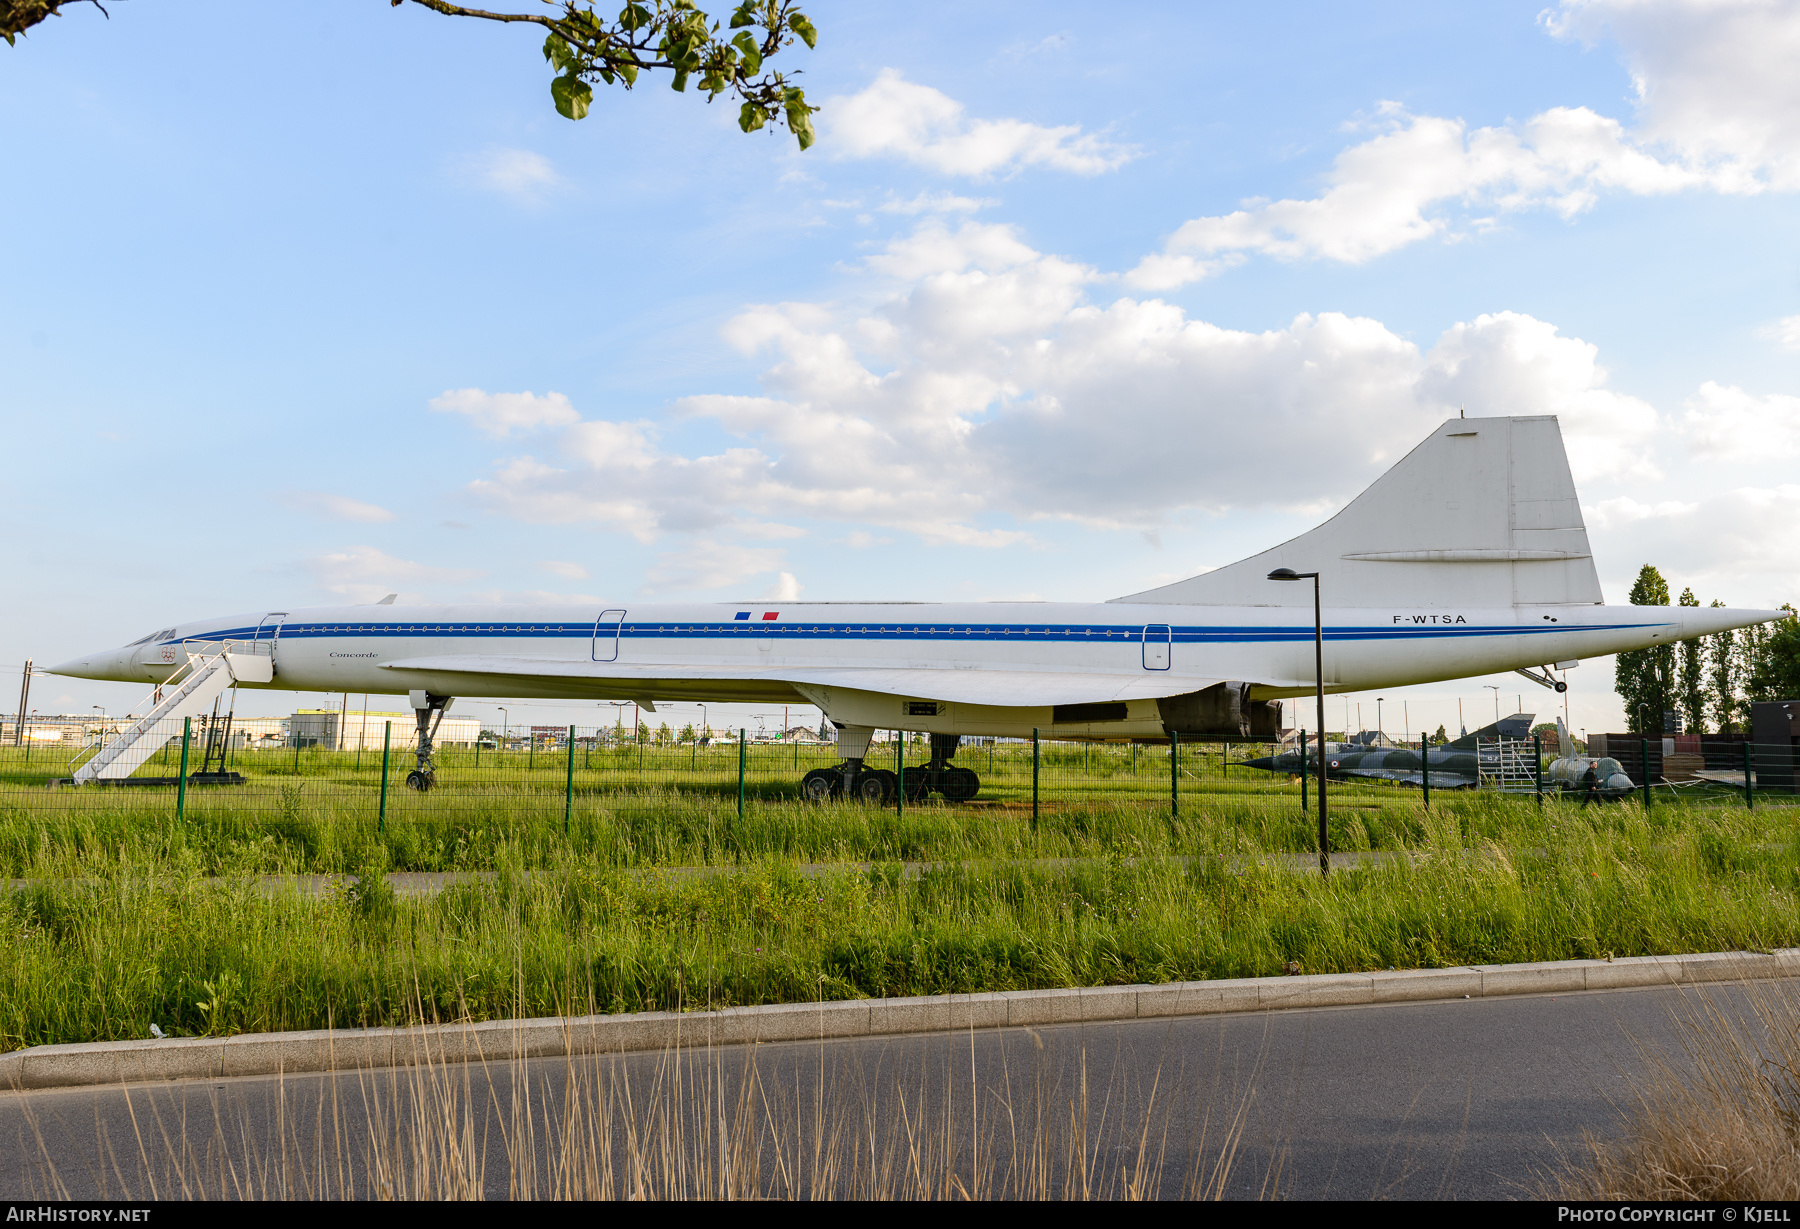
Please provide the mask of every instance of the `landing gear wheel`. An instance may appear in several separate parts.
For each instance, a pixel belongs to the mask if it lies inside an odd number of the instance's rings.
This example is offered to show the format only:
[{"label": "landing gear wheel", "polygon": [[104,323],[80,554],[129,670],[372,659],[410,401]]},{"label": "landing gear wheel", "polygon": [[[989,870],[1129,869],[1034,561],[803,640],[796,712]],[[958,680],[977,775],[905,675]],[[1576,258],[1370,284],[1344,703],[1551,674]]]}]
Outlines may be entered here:
[{"label": "landing gear wheel", "polygon": [[431,790],[435,784],[435,774],[421,771],[415,770],[408,774],[406,781],[407,787],[416,791],[423,792]]},{"label": "landing gear wheel", "polygon": [[941,774],[939,790],[949,802],[965,802],[974,798],[980,790],[980,779],[974,771],[958,767],[951,767]]},{"label": "landing gear wheel", "polygon": [[1568,692],[1568,683],[1561,681],[1554,682],[1554,691],[1559,694]]},{"label": "landing gear wheel", "polygon": [[862,772],[857,778],[853,787],[853,796],[859,801],[874,805],[884,805],[892,799],[896,784],[895,774],[886,770],[876,770]]},{"label": "landing gear wheel", "polygon": [[822,803],[837,795],[841,789],[842,771],[837,769],[816,769],[807,773],[803,778],[801,784],[802,798],[807,801]]},{"label": "landing gear wheel", "polygon": [[908,803],[918,803],[923,801],[931,791],[932,774],[930,769],[924,766],[904,767],[905,796]]}]

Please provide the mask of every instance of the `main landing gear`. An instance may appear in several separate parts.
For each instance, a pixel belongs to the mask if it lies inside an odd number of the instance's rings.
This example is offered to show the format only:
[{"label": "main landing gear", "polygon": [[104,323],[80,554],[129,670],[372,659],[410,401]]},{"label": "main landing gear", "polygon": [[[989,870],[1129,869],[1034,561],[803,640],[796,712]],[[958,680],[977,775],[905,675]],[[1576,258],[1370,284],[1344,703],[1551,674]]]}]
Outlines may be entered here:
[{"label": "main landing gear", "polygon": [[435,787],[435,766],[432,759],[433,743],[436,731],[445,713],[453,702],[453,697],[439,696],[423,691],[411,691],[408,696],[417,722],[416,768],[407,774],[406,783],[407,787],[420,792],[428,791]]},{"label": "main landing gear", "polygon": [[[846,798],[874,805],[886,805],[894,801],[900,782],[893,770],[867,768],[864,763],[871,731],[841,726],[837,745],[846,758],[839,766],[812,770],[801,781],[802,798],[819,803]],[[980,790],[980,779],[975,772],[949,764],[961,740],[959,735],[932,735],[929,764],[904,768],[907,802],[921,802],[934,792],[954,803],[973,799]]]}]

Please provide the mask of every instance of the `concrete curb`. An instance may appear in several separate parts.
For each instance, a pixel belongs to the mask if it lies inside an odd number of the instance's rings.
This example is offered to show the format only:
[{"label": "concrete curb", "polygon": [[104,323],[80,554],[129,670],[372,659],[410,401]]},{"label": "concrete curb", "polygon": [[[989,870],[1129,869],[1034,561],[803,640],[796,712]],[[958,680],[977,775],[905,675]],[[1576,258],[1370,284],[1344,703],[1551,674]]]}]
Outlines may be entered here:
[{"label": "concrete curb", "polygon": [[892,1035],[965,1029],[1162,1018],[1296,1008],[1486,997],[1759,979],[1800,973],[1800,948],[1762,952],[1728,952],[1363,973],[1280,977],[741,1007],[709,1012],[666,1012],[516,1020],[420,1027],[313,1031],[39,1046],[0,1055],[0,1089],[40,1089],[89,1085],[449,1063],[666,1049],[677,1045],[716,1045]]}]

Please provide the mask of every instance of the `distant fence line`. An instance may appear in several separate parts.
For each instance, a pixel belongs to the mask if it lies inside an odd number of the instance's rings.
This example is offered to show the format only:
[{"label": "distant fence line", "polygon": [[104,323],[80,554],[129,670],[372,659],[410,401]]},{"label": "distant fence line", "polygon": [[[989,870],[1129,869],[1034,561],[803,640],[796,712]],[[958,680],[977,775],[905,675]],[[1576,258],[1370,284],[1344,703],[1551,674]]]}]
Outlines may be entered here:
[{"label": "distant fence line", "polygon": [[[679,795],[748,804],[800,800],[806,776],[842,764],[832,743],[755,741],[742,732],[735,738],[693,742],[617,741],[615,727],[565,727],[559,740],[532,739],[523,747],[456,746],[438,749],[429,790],[407,787],[415,768],[412,723],[383,722],[383,745],[335,752],[322,746],[262,748],[233,745],[200,721],[175,722],[151,735],[157,749],[124,783],[54,784],[69,777],[95,750],[0,745],[0,806],[44,815],[123,807],[182,815],[194,804],[255,809],[288,805],[296,786],[336,814],[449,818],[473,808],[516,806],[574,812],[576,807]],[[972,795],[948,788],[910,794],[893,787],[900,778],[921,784],[931,752],[925,739],[891,738],[871,745],[866,767],[890,774],[886,806],[964,805],[1026,812],[1096,805],[1141,805],[1178,814],[1204,797],[1303,801],[1317,786],[1293,773],[1247,768],[1246,761],[1297,747],[1246,743],[1134,744],[990,739],[960,747],[950,763],[979,778]],[[1793,798],[1796,784],[1794,747],[1735,743],[1736,765],[1698,758],[1677,780],[1660,777],[1666,758],[1645,739],[1632,749],[1615,736],[1607,749],[1642,789],[1641,805],[1654,805],[1652,791],[1737,805]],[[1554,749],[1518,740],[1481,750],[1483,786],[1553,799],[1566,796],[1544,774]],[[1333,778],[1334,792],[1353,785],[1360,797],[1421,796],[1409,786]],[[1433,795],[1454,783],[1438,775]],[[1417,752],[1417,746],[1373,749]],[[1316,774],[1316,748],[1307,763]]]}]

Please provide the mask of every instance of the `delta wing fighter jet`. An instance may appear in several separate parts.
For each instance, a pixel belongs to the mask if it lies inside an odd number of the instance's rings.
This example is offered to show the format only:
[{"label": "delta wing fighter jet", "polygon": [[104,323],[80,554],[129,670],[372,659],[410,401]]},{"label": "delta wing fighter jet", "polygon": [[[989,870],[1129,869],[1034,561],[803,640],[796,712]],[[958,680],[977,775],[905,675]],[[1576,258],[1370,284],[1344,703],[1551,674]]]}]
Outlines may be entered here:
[{"label": "delta wing fighter jet", "polygon": [[[1474,788],[1480,784],[1481,766],[1479,740],[1500,737],[1510,739],[1530,738],[1531,714],[1516,714],[1452,742],[1428,748],[1424,768],[1417,749],[1405,747],[1369,748],[1347,743],[1326,743],[1324,752],[1327,772],[1331,778],[1377,779],[1418,786],[1424,785],[1427,767],[1432,788]],[[1247,760],[1243,766],[1293,775],[1317,771],[1319,750],[1309,748],[1304,769],[1298,751]]]},{"label": "delta wing fighter jet", "polygon": [[1564,792],[1587,793],[1590,787],[1589,772],[1593,774],[1591,785],[1596,795],[1602,799],[1613,800],[1630,796],[1638,787],[1623,770],[1618,760],[1608,757],[1595,757],[1577,754],[1574,743],[1563,720],[1558,718],[1558,757],[1546,769],[1546,781]]},{"label": "delta wing fighter jet", "polygon": [[[962,735],[1111,740],[1273,740],[1283,698],[1311,696],[1316,686],[1312,587],[1270,580],[1277,568],[1317,575],[1322,604],[1324,690],[1338,692],[1439,681],[1607,655],[1785,617],[1773,610],[1605,605],[1555,417],[1449,419],[1327,523],[1268,551],[1190,579],[1097,603],[659,603],[290,607],[191,620],[54,667],[61,675],[162,684],[162,702],[76,772],[78,781],[126,776],[148,757],[158,721],[202,712],[227,685],[409,695],[419,722],[414,787],[430,788],[434,723],[457,697],[532,697],[577,700],[691,701],[816,704],[834,724],[843,765],[807,777],[806,795],[882,801],[901,788],[969,798],[980,788],[975,773],[949,763]],[[929,733],[931,760],[897,775],[864,762],[875,729]],[[1280,474],[1279,440],[1271,440],[1267,472]]]}]

